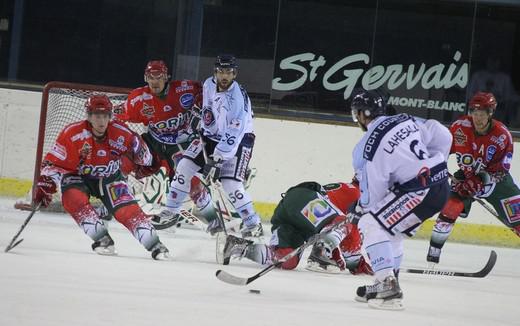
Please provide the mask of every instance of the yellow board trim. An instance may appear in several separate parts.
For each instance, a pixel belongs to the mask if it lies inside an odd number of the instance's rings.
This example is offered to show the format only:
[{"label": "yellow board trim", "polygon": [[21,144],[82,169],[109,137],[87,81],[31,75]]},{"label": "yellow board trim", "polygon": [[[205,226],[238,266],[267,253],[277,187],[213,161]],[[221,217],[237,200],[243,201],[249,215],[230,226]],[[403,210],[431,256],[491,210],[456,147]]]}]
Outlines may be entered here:
[{"label": "yellow board trim", "polygon": [[12,178],[0,178],[0,196],[11,197],[25,197],[27,193],[28,193],[32,186],[32,181],[25,180]]},{"label": "yellow board trim", "polygon": [[[520,248],[520,237],[517,236],[507,228],[502,226],[465,223],[458,222],[455,226],[453,231],[448,241],[474,244]],[[13,178],[0,178],[0,196],[9,197],[25,197],[33,185],[31,181]],[[269,222],[276,206],[276,204],[261,202],[255,202],[254,207],[264,222]],[[423,224],[414,238],[425,239],[429,239],[433,226],[434,220],[430,219]]]}]

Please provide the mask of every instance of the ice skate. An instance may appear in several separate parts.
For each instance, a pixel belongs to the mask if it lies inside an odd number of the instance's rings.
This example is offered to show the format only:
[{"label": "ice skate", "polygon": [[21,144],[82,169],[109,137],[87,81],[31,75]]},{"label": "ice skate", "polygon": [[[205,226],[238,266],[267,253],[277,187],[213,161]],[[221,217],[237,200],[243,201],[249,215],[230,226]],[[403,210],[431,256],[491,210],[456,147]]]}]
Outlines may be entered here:
[{"label": "ice skate", "polygon": [[383,281],[376,281],[376,284],[358,287],[355,300],[359,302],[368,302],[369,307],[377,309],[390,310],[403,310],[404,308],[402,302],[403,294],[399,286],[397,278],[393,276],[389,276]]},{"label": "ice skate", "polygon": [[319,242],[314,245],[310,254],[307,261],[306,269],[310,271],[335,274],[341,273],[341,269],[333,259],[329,258],[330,252],[328,255],[326,246],[323,242]]},{"label": "ice skate", "polygon": [[171,258],[169,251],[160,241],[159,243],[152,247],[151,252],[152,258],[155,260],[170,260]]},{"label": "ice skate", "polygon": [[227,235],[226,241],[223,252],[223,264],[228,265],[232,257],[241,258],[245,256],[247,252],[247,247],[253,243],[253,241],[237,237],[232,235]]},{"label": "ice skate", "polygon": [[96,241],[92,244],[92,250],[101,255],[117,255],[117,253],[114,246],[114,242],[112,238],[107,234],[100,239]]},{"label": "ice skate", "polygon": [[212,236],[219,232],[223,232],[224,230],[224,226],[223,228],[222,224],[218,218],[216,218],[210,222],[209,223],[207,228],[206,231],[207,232]]},{"label": "ice skate", "polygon": [[178,225],[182,220],[180,214],[176,214],[167,209],[166,209],[157,214],[153,215],[151,219],[151,224],[156,228],[154,229],[161,230],[165,229]]},{"label": "ice skate", "polygon": [[245,225],[243,227],[240,231],[242,235],[243,238],[259,237],[263,236],[263,228],[261,223],[259,223],[251,227],[249,227]]},{"label": "ice skate", "polygon": [[429,262],[432,268],[436,265],[434,264],[438,264],[440,260],[441,250],[440,248],[437,248],[430,245],[426,260]]}]

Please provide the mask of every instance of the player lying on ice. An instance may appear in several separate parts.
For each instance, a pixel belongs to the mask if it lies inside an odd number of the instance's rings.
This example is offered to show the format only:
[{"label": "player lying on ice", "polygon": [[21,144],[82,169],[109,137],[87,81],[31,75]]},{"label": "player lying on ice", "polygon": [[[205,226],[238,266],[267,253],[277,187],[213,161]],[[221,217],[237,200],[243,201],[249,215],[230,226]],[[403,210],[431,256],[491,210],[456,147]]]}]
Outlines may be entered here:
[{"label": "player lying on ice", "polygon": [[[229,235],[224,248],[223,257],[224,264],[228,264],[231,258],[240,258],[244,257],[264,265],[268,265],[285,256],[306,242],[309,238],[318,233],[325,227],[345,221],[348,208],[359,199],[359,190],[355,185],[343,183],[328,184],[323,186],[315,182],[304,182],[288,189],[275,209],[271,222],[272,226],[272,235],[269,245],[252,243],[252,241]],[[308,260],[307,269],[315,271],[328,272],[338,272],[347,269],[353,274],[367,273],[372,274],[371,269],[361,254],[361,238],[356,225],[346,222],[344,226],[327,233],[325,237],[314,245]],[[292,269],[296,268],[302,256],[296,256],[280,265],[281,269]]]},{"label": "player lying on ice", "polygon": [[61,185],[63,207],[68,212],[87,235],[94,241],[92,248],[96,253],[104,255],[115,255],[114,240],[110,236],[106,227],[89,201],[90,195],[99,198],[116,220],[123,224],[151,254],[153,259],[164,260],[169,258],[169,251],[161,242],[147,215],[141,210],[120,171],[121,158],[124,154],[139,167],[146,170],[152,162],[152,157],[148,148],[140,137],[118,122],[111,121],[112,113],[112,103],[106,95],[91,95],[85,103],[87,119],[69,125],[62,130],[51,150],[44,158],[33,201],[35,205],[48,206],[52,199],[52,194],[56,192],[57,185]]}]

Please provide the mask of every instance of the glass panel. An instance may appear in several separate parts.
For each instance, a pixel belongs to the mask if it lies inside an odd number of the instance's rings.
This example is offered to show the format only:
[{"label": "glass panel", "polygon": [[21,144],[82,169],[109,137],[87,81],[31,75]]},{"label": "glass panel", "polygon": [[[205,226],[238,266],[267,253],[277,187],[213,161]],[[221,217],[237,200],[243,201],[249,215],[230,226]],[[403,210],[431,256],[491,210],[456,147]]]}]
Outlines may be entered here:
[{"label": "glass panel", "polygon": [[520,3],[515,6],[510,5],[499,6],[495,4],[482,4],[478,3],[473,48],[473,57],[471,69],[471,76],[467,91],[468,99],[477,91],[493,92],[498,102],[495,118],[505,123],[510,127],[520,128],[520,116],[518,112],[520,108],[520,97],[518,92],[520,84],[520,66],[517,61],[520,50],[520,36],[518,32],[520,17]]}]

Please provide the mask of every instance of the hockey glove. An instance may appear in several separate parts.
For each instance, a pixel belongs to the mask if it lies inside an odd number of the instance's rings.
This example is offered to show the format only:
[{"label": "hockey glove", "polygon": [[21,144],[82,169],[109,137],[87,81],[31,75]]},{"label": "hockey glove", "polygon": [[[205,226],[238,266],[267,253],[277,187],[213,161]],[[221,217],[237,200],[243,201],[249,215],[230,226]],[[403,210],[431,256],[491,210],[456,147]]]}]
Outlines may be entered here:
[{"label": "hockey glove", "polygon": [[160,169],[162,165],[162,161],[158,154],[153,152],[152,157],[152,165],[148,166],[139,165],[135,165],[134,171],[136,180],[137,179],[141,179],[150,176],[154,174]]},{"label": "hockey glove", "polygon": [[205,165],[203,169],[203,174],[206,179],[210,178],[209,179],[214,182],[220,178],[220,170],[222,166],[223,158],[215,154],[213,154],[213,158],[208,159],[208,161]]},{"label": "hockey glove", "polygon": [[35,194],[33,202],[36,207],[39,203],[43,207],[47,207],[52,200],[52,195],[57,191],[57,187],[53,179],[45,175],[41,175],[38,180]]},{"label": "hockey glove", "polygon": [[477,194],[481,192],[483,189],[484,185],[481,178],[478,176],[473,175],[473,176],[466,178],[464,181],[456,183],[454,189],[460,196],[465,197],[472,197]]},{"label": "hockey glove", "polygon": [[365,260],[363,256],[359,259],[357,266],[349,269],[350,273],[354,275],[363,274],[372,275],[374,274],[370,266]]}]

